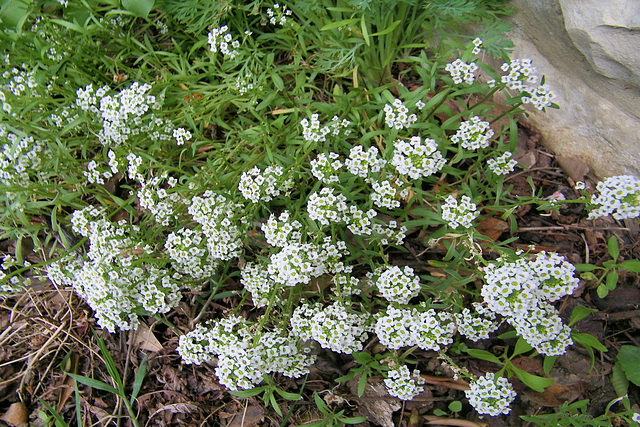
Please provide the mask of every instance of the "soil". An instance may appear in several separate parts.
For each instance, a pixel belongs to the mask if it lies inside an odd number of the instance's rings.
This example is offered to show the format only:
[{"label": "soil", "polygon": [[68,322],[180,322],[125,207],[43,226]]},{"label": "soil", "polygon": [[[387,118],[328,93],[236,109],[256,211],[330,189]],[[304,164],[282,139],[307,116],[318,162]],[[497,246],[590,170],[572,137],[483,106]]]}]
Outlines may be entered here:
[{"label": "soil", "polygon": [[[336,383],[335,378],[344,375],[352,365],[352,358],[318,349],[318,360],[307,379],[275,378],[281,390],[299,391],[304,381],[303,399],[296,402],[281,400],[280,405],[286,420],[258,398],[241,399],[230,395],[213,374],[214,364],[185,365],[176,351],[178,337],[171,329],[149,318],[137,332],[108,333],[96,327],[90,308],[71,290],[36,281],[24,292],[0,301],[0,408],[1,420],[10,426],[22,423],[43,424],[38,415],[49,404],[71,425],[76,425],[74,381],[64,372],[73,372],[111,384],[95,336],[102,336],[129,392],[143,359],[147,357],[147,371],[139,394],[137,407],[141,426],[281,426],[298,425],[323,419],[313,401],[312,393],[316,390],[333,410],[344,410],[344,416],[367,416],[363,426],[401,426],[414,427],[422,425],[491,426],[527,426],[518,416],[550,413],[563,403],[589,399],[588,412],[595,416],[603,414],[609,402],[617,398],[609,379],[618,349],[623,345],[640,346],[640,289],[638,275],[622,272],[617,288],[604,299],[598,298],[591,282],[582,280],[579,290],[556,305],[566,320],[576,304],[600,310],[574,325],[581,332],[592,334],[607,347],[608,352],[596,352],[594,358],[582,347],[574,344],[565,356],[559,357],[549,376],[556,382],[543,393],[533,392],[513,377],[512,382],[518,394],[509,416],[481,417],[466,402],[463,392],[465,382],[452,380],[453,372],[432,352],[417,351],[412,354],[428,382],[427,389],[412,402],[403,402],[388,396],[380,378],[371,378],[362,397],[357,396],[357,382]],[[517,230],[513,233],[506,222],[494,219],[484,221],[485,234],[497,239],[518,238],[514,245],[525,248],[534,243],[538,249],[558,252],[573,263],[601,264],[608,259],[607,240],[614,234],[620,242],[620,260],[640,259],[637,221],[617,222],[611,219],[588,220],[582,205],[567,205],[555,214],[524,206],[516,211]],[[534,128],[521,124],[519,161],[529,168],[508,176],[506,183],[513,186],[512,195],[532,195],[528,179],[547,196],[560,192],[570,199],[578,196],[572,188],[576,179],[595,185],[596,179],[589,175],[587,166],[575,159],[560,159],[539,144],[540,135]],[[127,417],[125,406],[110,393],[79,384],[82,425],[133,425]],[[194,308],[200,301],[199,295],[190,294],[167,319],[185,333],[192,329]],[[412,257],[404,263],[417,265],[431,255],[424,238],[418,229],[407,240],[408,252],[396,256]],[[470,358],[463,353],[451,357],[475,374],[498,370],[498,365]],[[514,361],[520,368],[537,375],[544,375],[541,358],[522,358]],[[216,317],[238,302],[234,297],[215,301],[209,309],[211,317]],[[506,342],[496,338],[468,345],[500,354]],[[630,384],[629,397],[636,410],[640,399],[639,388]],[[5,253],[15,253],[15,241],[0,241],[0,250]],[[453,415],[447,405],[456,400],[462,401],[462,409]],[[439,418],[432,415],[437,408],[450,414]],[[374,353],[378,350],[373,342],[366,348]],[[240,285],[229,282],[230,290]]]}]

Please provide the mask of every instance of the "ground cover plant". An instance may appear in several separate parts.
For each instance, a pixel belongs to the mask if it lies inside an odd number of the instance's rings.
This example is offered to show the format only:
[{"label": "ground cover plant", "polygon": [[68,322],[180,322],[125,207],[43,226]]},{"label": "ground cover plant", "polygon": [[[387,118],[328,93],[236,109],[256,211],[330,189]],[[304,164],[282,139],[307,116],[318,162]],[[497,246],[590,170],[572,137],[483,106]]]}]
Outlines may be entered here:
[{"label": "ground cover plant", "polygon": [[[572,348],[581,348],[593,368],[607,347],[578,324],[598,311],[570,296],[578,291],[604,300],[621,285],[637,284],[640,263],[626,235],[601,237],[606,252],[598,262],[524,239],[521,220],[529,211],[543,219],[572,214],[576,221],[628,221],[640,216],[640,179],[632,176],[610,176],[597,182],[567,180],[561,192],[520,156],[527,109],[554,110],[552,85],[528,58],[511,58],[500,17],[510,10],[504,1],[422,1],[166,2],[67,1],[36,4],[8,0],[1,9],[3,50],[0,183],[4,205],[1,217],[4,256],[0,284],[8,316],[2,344],[18,336],[12,320],[33,290],[58,295],[57,305],[73,315],[51,312],[49,325],[62,325],[30,344],[50,361],[45,371],[64,379],[55,399],[26,375],[4,370],[14,403],[36,396],[33,422],[61,425],[123,424],[256,425],[418,424],[425,421],[454,425],[499,419],[534,425],[593,425],[637,422],[638,344],[632,335],[612,362],[610,382],[615,391],[605,408],[588,409],[586,400],[562,399],[552,372]],[[511,413],[521,396],[555,396],[557,411]],[[69,326],[64,347],[48,351],[65,324]],[[198,406],[175,397],[186,392],[202,396]],[[239,402],[245,402],[241,417],[232,419]],[[475,35],[460,26],[475,23]]]}]

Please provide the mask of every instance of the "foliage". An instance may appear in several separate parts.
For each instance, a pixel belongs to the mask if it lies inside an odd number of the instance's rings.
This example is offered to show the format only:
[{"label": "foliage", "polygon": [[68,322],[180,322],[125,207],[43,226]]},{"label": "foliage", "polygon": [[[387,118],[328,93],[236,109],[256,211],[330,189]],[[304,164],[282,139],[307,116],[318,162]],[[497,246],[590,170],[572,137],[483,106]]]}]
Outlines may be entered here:
[{"label": "foliage", "polygon": [[[0,186],[5,209],[0,214],[2,238],[16,240],[16,251],[2,261],[0,292],[18,292],[36,274],[75,290],[92,308],[99,325],[111,332],[135,329],[143,316],[152,316],[180,336],[178,350],[185,363],[197,365],[215,360],[217,380],[238,397],[259,396],[282,417],[282,399],[294,402],[306,397],[298,387],[322,348],[355,360],[354,366],[336,382],[358,379],[358,395],[364,394],[368,379],[382,377],[391,394],[407,400],[421,391],[424,381],[411,355],[418,350],[434,350],[463,377],[470,379],[479,406],[489,388],[506,398],[496,413],[506,413],[515,394],[506,378],[515,377],[539,392],[553,381],[529,373],[511,363],[515,356],[544,354],[551,362],[575,341],[592,351],[604,349],[594,338],[569,328],[588,312],[577,310],[567,326],[552,304],[573,292],[578,283],[573,266],[558,254],[515,249],[512,238],[502,242],[484,235],[479,225],[488,220],[514,220],[513,210],[528,203],[542,210],[557,209],[562,201],[545,198],[532,185],[532,197],[512,198],[506,177],[516,167],[517,117],[529,108],[556,108],[553,92],[528,59],[509,59],[499,17],[509,9],[499,0],[381,1],[300,1],[285,5],[260,1],[180,2],[166,0],[123,2],[74,1],[17,7],[22,3],[5,0],[3,43]],[[499,364],[501,370],[477,378],[446,355],[448,351],[491,336],[503,320],[514,328],[500,339],[518,339],[500,355],[468,347],[469,356]],[[136,425],[134,406],[146,371],[141,364],[129,393],[103,341],[96,336],[112,384],[68,372],[76,381],[119,397]],[[617,269],[638,270],[636,261],[618,262],[617,240],[608,244],[613,261],[580,271],[601,271],[607,290],[617,279]],[[410,238],[439,251],[418,260],[430,270],[401,265]],[[316,426],[361,422],[306,393],[327,418]],[[192,307],[191,332],[179,331],[167,319],[181,301]],[[485,26],[478,39],[459,34],[459,23],[480,22]],[[500,71],[483,62],[488,53],[506,60]],[[497,109],[491,99],[500,92],[507,108]],[[229,305],[226,312],[211,307],[214,299]],[[370,350],[367,344],[376,336],[382,349]],[[480,68],[490,76],[486,83],[478,77]],[[590,204],[586,198],[563,202]],[[633,205],[632,193],[624,201]]]}]

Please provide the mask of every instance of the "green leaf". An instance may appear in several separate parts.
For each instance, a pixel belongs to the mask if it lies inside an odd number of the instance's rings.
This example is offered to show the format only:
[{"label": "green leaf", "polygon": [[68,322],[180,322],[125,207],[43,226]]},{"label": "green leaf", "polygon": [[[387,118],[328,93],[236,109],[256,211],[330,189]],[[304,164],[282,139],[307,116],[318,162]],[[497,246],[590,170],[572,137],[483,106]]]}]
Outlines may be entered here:
[{"label": "green leaf", "polygon": [[489,352],[484,350],[472,349],[468,349],[467,352],[469,355],[475,358],[503,365],[503,362],[499,359],[493,354]]},{"label": "green leaf", "polygon": [[119,371],[118,371],[114,361],[109,352],[104,341],[94,332],[94,336],[99,346],[102,357],[103,358],[108,372],[111,377],[114,381],[118,390],[123,393],[123,385],[121,377]]},{"label": "green leaf", "polygon": [[69,373],[65,373],[75,380],[83,384],[96,389],[108,392],[119,395],[119,391],[116,388],[101,381],[80,375]]},{"label": "green leaf", "polygon": [[628,345],[623,345],[618,352],[617,359],[628,380],[640,387],[640,347]]},{"label": "green leaf", "polygon": [[395,28],[403,21],[401,20],[396,20],[385,29],[370,35],[373,37],[374,36],[379,36],[388,34],[395,30]]},{"label": "green leaf", "polygon": [[516,338],[518,337],[517,333],[515,330],[511,330],[499,335],[498,336],[499,339],[504,340]]},{"label": "green leaf", "polygon": [[615,289],[616,289],[618,281],[619,276],[617,272],[617,271],[614,270],[607,274],[605,283],[608,290],[611,291]]},{"label": "green leaf", "polygon": [[322,413],[326,414],[330,414],[330,410],[329,409],[323,400],[316,391],[314,391],[313,396],[317,409],[321,411]]},{"label": "green leaf", "polygon": [[139,17],[146,18],[154,6],[155,0],[122,0],[122,7],[129,12]]},{"label": "green leaf", "polygon": [[338,421],[343,422],[343,423],[353,425],[363,423],[367,420],[367,416],[358,416],[360,417],[341,418],[343,417],[338,418]]},{"label": "green leaf", "polygon": [[545,356],[543,363],[543,370],[546,376],[547,375],[551,372],[551,371],[558,357],[559,356]]},{"label": "green leaf", "polygon": [[633,259],[635,260],[630,260],[624,261],[617,266],[620,268],[622,268],[631,272],[636,273],[640,273],[640,260]]},{"label": "green leaf", "polygon": [[360,18],[351,18],[353,19],[348,19],[339,21],[329,24],[326,25],[321,28],[320,31],[325,31],[345,26],[350,26],[356,24],[360,22]]},{"label": "green leaf", "polygon": [[583,272],[593,271],[597,269],[599,269],[601,268],[592,264],[576,264],[575,267],[576,271]]},{"label": "green leaf", "polygon": [[276,393],[280,395],[282,397],[288,400],[294,401],[301,400],[302,396],[299,394],[295,393],[287,392],[278,388],[275,388]]},{"label": "green leaf", "polygon": [[448,406],[448,408],[451,412],[456,413],[460,412],[462,409],[462,404],[461,402],[456,400],[457,401],[452,401]]},{"label": "green leaf", "polygon": [[230,391],[229,393],[237,397],[244,398],[252,397],[257,395],[263,392],[266,388],[263,386],[261,387],[257,387],[249,390],[235,391]]},{"label": "green leaf", "polygon": [[588,316],[590,314],[598,311],[599,310],[589,308],[579,305],[573,308],[568,326],[571,326],[576,323]]},{"label": "green leaf", "polygon": [[606,297],[608,295],[609,291],[609,290],[606,285],[602,284],[600,284],[596,290],[597,292],[598,297],[602,299]]},{"label": "green leaf", "polygon": [[352,354],[354,360],[358,362],[359,364],[364,365],[368,363],[372,360],[373,360],[372,356],[369,353],[365,352],[357,352]]},{"label": "green leaf", "polygon": [[134,379],[133,387],[131,397],[131,403],[133,404],[134,400],[138,395],[141,389],[147,370],[147,363],[148,357],[146,354],[139,366]]},{"label": "green leaf", "polygon": [[518,378],[526,385],[530,388],[534,390],[539,392],[543,392],[545,388],[549,386],[554,383],[554,380],[552,379],[541,377],[531,374],[524,370],[511,366],[511,367]]},{"label": "green leaf", "polygon": [[586,347],[590,347],[600,351],[606,352],[607,348],[602,344],[593,336],[589,334],[585,333],[572,333],[571,335],[572,339],[582,346]]},{"label": "green leaf", "polygon": [[615,262],[619,256],[619,244],[617,239],[616,236],[611,236],[607,243],[607,245],[608,251],[611,256]]},{"label": "green leaf", "polygon": [[268,396],[268,400],[269,400],[271,405],[278,415],[282,416],[282,411],[278,404],[274,394],[270,393]]},{"label": "green leaf", "polygon": [[616,393],[616,397],[622,397],[628,394],[629,381],[623,370],[619,360],[612,367],[611,379],[611,383]]},{"label": "green leaf", "polygon": [[370,39],[364,14],[363,14],[360,21],[360,25],[362,32],[363,38],[367,46],[370,46]]},{"label": "green leaf", "polygon": [[520,337],[516,343],[513,354],[511,355],[510,359],[518,355],[531,351],[533,348],[524,338]]},{"label": "green leaf", "polygon": [[19,32],[29,15],[29,9],[30,1],[26,0],[5,0],[0,8],[0,28],[4,29],[8,29]]},{"label": "green leaf", "polygon": [[359,397],[362,397],[364,393],[366,388],[368,375],[365,373],[363,373],[358,381],[358,383],[357,392]]},{"label": "green leaf", "polygon": [[594,273],[590,272],[585,272],[581,274],[580,273],[580,278],[584,280],[589,281],[597,280],[597,276]]}]

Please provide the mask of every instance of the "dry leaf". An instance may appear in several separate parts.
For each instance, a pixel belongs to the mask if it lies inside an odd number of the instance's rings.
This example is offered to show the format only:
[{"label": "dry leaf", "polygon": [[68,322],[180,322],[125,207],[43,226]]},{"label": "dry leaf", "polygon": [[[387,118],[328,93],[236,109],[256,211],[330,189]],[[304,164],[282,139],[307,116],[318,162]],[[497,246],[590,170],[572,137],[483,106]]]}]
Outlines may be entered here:
[{"label": "dry leaf", "polygon": [[509,230],[509,226],[507,222],[498,218],[492,217],[487,217],[480,221],[475,229],[480,233],[496,242],[505,231]]},{"label": "dry leaf", "polygon": [[[388,400],[390,396],[385,385],[378,379],[369,379],[364,392],[363,396],[355,399],[358,403],[359,409],[359,414],[367,417],[367,420],[375,423],[384,427],[395,427],[392,417],[394,412],[400,409],[401,405],[395,400]],[[358,382],[359,378],[354,378],[348,382],[351,393],[357,396]]]},{"label": "dry leaf", "polygon": [[259,424],[264,418],[264,411],[262,407],[255,405],[248,405],[242,409],[239,413],[235,414],[233,418],[229,420],[227,426],[230,427],[246,427],[255,426]]},{"label": "dry leaf", "polygon": [[556,155],[556,159],[558,163],[561,167],[569,176],[575,182],[580,181],[584,181],[585,177],[589,171],[589,167],[586,163],[579,159],[574,157],[565,157]]},{"label": "dry leaf", "polygon": [[22,424],[27,424],[29,412],[23,402],[17,402],[10,405],[6,413],[2,415],[1,420],[7,423],[11,426],[18,426]]},{"label": "dry leaf", "polygon": [[139,326],[135,334],[133,345],[139,345],[141,350],[145,350],[155,352],[162,350],[163,348],[161,344],[155,336],[149,327],[145,322],[141,321]]}]

